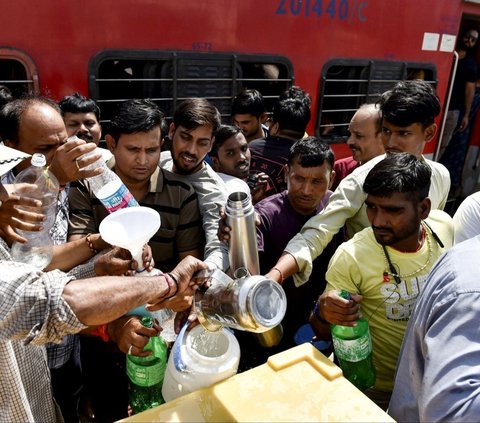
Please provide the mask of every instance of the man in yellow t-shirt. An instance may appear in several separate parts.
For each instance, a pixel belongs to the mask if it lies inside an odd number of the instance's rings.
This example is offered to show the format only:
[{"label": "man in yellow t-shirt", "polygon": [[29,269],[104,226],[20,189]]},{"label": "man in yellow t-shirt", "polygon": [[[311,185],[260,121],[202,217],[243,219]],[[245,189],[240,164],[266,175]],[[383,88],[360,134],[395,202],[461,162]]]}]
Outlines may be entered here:
[{"label": "man in yellow t-shirt", "polygon": [[[438,257],[453,244],[453,220],[445,213],[439,210],[430,211],[431,203],[427,196],[430,188],[431,169],[424,160],[407,153],[397,153],[389,155],[373,167],[366,177],[363,188],[367,196],[365,201],[370,227],[363,230],[339,247],[330,262],[326,277],[328,286],[317,302],[314,327],[325,335],[329,330],[329,324],[352,326],[361,315],[369,321],[373,347],[373,360],[376,370],[376,385],[364,392],[380,406],[386,410],[391,394],[396,363],[406,327],[416,301],[428,274]],[[337,293],[343,289],[351,293],[351,300],[342,299]]]}]

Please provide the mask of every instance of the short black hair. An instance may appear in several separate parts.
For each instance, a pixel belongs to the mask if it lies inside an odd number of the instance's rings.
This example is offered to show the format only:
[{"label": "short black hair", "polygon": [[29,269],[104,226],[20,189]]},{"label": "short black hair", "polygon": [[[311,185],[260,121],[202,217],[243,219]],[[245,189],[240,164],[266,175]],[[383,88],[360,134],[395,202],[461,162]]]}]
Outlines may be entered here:
[{"label": "short black hair", "polygon": [[278,123],[279,127],[279,130],[288,131],[294,134],[299,138],[303,137],[304,134],[311,117],[311,113],[310,108],[304,100],[296,98],[289,98],[277,101],[274,106],[271,119],[273,124]]},{"label": "short black hair", "polygon": [[421,123],[425,128],[434,123],[435,117],[439,114],[441,109],[439,100],[431,84],[423,80],[416,79],[416,80],[399,81],[392,89],[383,93],[377,103],[380,107],[383,119],[399,127],[406,127],[415,123]]},{"label": "short black hair", "polygon": [[218,157],[218,151],[220,147],[224,144],[226,140],[242,132],[240,128],[232,125],[221,125],[217,132],[215,134],[215,139],[210,152],[210,156],[214,157]]},{"label": "short black hair", "polygon": [[100,109],[96,102],[92,99],[86,97],[82,95],[77,92],[71,95],[63,97],[61,101],[58,103],[61,110],[62,116],[65,116],[65,113],[94,113],[98,122],[100,122]]},{"label": "short black hair", "polygon": [[174,113],[173,122],[176,130],[180,125],[189,130],[190,130],[203,126],[211,126],[213,134],[217,131],[221,124],[221,115],[217,108],[210,103],[206,98],[191,98],[190,99],[184,100],[177,108]]},{"label": "short black hair", "polygon": [[289,98],[294,99],[298,99],[304,101],[307,106],[307,107],[311,107],[311,98],[309,94],[299,86],[293,85],[285,91],[280,94],[279,99],[280,100],[284,100]]},{"label": "short black hair", "polygon": [[322,166],[324,162],[328,163],[331,169],[333,169],[335,159],[334,154],[328,144],[318,138],[313,136],[311,136],[301,139],[295,142],[290,149],[288,160],[288,164],[292,165],[295,159],[298,159],[298,163],[303,167],[313,167]]},{"label": "short black hair", "polygon": [[3,141],[8,140],[14,144],[18,144],[19,127],[22,115],[29,107],[35,104],[44,104],[49,106],[61,114],[60,109],[56,102],[49,98],[35,95],[27,95],[21,98],[12,100],[0,108],[0,136]]},{"label": "short black hair", "polygon": [[422,157],[418,158],[410,153],[391,153],[373,167],[367,175],[363,185],[364,193],[379,197],[389,197],[395,193],[411,193],[413,200],[420,201],[427,197],[429,192],[431,181],[431,168]]},{"label": "short black hair", "polygon": [[129,134],[141,132],[149,132],[157,126],[161,128],[163,116],[162,112],[154,102],[148,99],[131,99],[119,104],[110,125],[108,132],[118,143],[121,134]]},{"label": "short black hair", "polygon": [[234,99],[232,105],[232,116],[238,114],[250,114],[258,118],[265,112],[265,107],[264,100],[262,94],[258,90],[252,89],[243,89]]}]

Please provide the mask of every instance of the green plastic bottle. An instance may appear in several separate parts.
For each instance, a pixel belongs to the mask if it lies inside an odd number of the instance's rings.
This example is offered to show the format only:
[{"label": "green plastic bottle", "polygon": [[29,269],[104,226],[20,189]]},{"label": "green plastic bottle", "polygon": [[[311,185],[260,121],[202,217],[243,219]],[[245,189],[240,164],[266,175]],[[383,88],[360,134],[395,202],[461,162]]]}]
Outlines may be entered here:
[{"label": "green plastic bottle", "polygon": [[[369,329],[368,321],[363,317],[357,320],[357,326],[353,327],[337,325],[332,325],[331,330],[335,354],[345,377],[360,390],[363,391],[373,386],[375,382],[376,374],[372,358],[372,344]],[[342,290],[339,295],[349,301],[350,295],[347,291]]]},{"label": "green plastic bottle", "polygon": [[[127,355],[127,374],[130,380],[129,400],[132,410],[135,414],[159,405],[165,402],[161,392],[166,368],[168,347],[163,338],[158,336],[151,337],[144,349],[152,351],[152,355],[145,357],[140,357],[131,355]],[[144,317],[140,320],[144,326],[150,328],[153,326],[153,317]]]}]

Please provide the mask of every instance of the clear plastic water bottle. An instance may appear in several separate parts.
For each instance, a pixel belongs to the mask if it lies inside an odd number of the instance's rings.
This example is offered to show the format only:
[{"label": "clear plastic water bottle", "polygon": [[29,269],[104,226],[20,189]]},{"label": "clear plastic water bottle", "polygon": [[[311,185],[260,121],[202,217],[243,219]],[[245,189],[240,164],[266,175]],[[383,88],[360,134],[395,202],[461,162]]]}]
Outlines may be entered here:
[{"label": "clear plastic water bottle", "polygon": [[22,206],[23,210],[43,214],[47,217],[43,224],[43,230],[34,232],[21,230],[17,229],[16,232],[27,240],[27,243],[13,242],[11,250],[11,255],[14,260],[32,265],[40,269],[44,269],[51,261],[53,254],[53,242],[50,236],[49,232],[55,221],[57,209],[57,201],[59,189],[59,183],[56,177],[50,172],[46,166],[46,159],[43,154],[35,153],[31,159],[31,166],[19,173],[14,180],[15,193],[20,196],[33,198],[42,201],[41,207],[32,207]]},{"label": "clear plastic water bottle", "polygon": [[[152,351],[152,355],[145,357],[140,357],[131,355],[127,355],[127,374],[130,380],[129,400],[133,413],[137,414],[143,411],[157,406],[165,402],[162,395],[162,388],[167,362],[167,352],[168,348],[166,343],[160,336],[155,336],[150,338],[144,349]],[[153,326],[153,317],[144,317],[140,320],[144,326],[150,328]]]},{"label": "clear plastic water bottle", "polygon": [[[369,329],[368,321],[362,317],[356,321],[357,325],[355,327],[336,325],[332,325],[331,330],[334,349],[344,376],[359,389],[363,391],[375,385],[376,373],[372,358],[372,344]],[[342,290],[339,295],[345,299],[350,300],[350,295],[347,291]]]},{"label": "clear plastic water bottle", "polygon": [[[90,170],[93,169],[102,168],[102,174],[95,176],[86,178],[89,182],[92,190],[95,195],[103,204],[109,213],[112,213],[117,210],[128,207],[139,206],[139,204],[118,176],[110,169],[108,167],[103,157],[85,168]],[[99,151],[99,146],[94,150],[86,154],[87,156],[95,154],[101,154]],[[73,136],[68,139],[73,139],[77,136]]]}]

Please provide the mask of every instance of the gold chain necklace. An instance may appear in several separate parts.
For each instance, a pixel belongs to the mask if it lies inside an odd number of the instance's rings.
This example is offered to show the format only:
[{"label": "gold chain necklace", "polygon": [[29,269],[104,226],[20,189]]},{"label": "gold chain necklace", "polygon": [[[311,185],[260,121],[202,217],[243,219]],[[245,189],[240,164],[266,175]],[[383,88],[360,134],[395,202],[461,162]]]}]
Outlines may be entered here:
[{"label": "gold chain necklace", "polygon": [[428,252],[428,256],[426,261],[424,264],[414,271],[404,275],[397,273],[395,268],[391,260],[388,252],[385,246],[382,244],[382,249],[384,254],[386,269],[383,273],[383,282],[390,282],[390,276],[394,276],[393,277],[398,285],[403,280],[423,271],[427,267],[431,260],[433,253],[430,237],[428,231],[424,228]]}]

